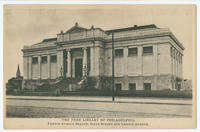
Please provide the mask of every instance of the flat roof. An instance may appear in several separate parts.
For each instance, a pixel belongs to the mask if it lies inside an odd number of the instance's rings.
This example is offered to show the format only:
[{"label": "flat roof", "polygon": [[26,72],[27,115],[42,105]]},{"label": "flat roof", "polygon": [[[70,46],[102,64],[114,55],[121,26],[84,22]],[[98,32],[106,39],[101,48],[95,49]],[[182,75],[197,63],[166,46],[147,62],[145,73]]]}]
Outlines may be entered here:
[{"label": "flat roof", "polygon": [[138,30],[143,29],[154,28],[158,28],[155,24],[152,24],[148,25],[144,25],[140,26],[134,25],[133,27],[123,28],[118,29],[106,30],[105,32],[109,33],[116,32],[120,32],[132,30]]}]

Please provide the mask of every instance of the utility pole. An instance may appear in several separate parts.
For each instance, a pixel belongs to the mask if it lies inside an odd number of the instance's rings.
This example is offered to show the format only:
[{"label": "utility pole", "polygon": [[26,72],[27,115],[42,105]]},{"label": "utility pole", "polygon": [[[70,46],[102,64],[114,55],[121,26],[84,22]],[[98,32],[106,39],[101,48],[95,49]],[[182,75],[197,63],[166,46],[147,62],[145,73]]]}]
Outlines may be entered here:
[{"label": "utility pole", "polygon": [[114,82],[114,33],[112,33],[112,101],[115,101],[115,95]]}]

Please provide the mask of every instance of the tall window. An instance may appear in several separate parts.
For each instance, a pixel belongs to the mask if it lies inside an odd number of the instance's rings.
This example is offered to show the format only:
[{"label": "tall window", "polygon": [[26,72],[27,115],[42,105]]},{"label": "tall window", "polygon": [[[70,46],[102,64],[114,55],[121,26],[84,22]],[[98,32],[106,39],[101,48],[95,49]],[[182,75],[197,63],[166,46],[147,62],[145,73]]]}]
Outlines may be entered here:
[{"label": "tall window", "polygon": [[56,55],[52,55],[51,58],[51,62],[57,62],[57,56]]},{"label": "tall window", "polygon": [[128,51],[128,56],[137,56],[137,48],[129,48]]},{"label": "tall window", "polygon": [[115,49],[115,57],[123,57],[123,49]]},{"label": "tall window", "polygon": [[41,62],[42,64],[46,64],[47,62],[47,56],[42,56],[41,58]]},{"label": "tall window", "polygon": [[143,47],[143,55],[146,55],[153,54],[153,47],[151,46],[147,46],[149,47]]},{"label": "tall window", "polygon": [[38,57],[33,57],[32,60],[32,64],[38,64]]}]

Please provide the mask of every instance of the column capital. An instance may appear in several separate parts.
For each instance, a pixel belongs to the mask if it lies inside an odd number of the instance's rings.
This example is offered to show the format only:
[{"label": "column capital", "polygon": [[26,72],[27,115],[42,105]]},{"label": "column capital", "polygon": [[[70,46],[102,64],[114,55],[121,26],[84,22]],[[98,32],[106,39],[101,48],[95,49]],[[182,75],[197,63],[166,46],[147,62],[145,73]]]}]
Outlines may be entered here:
[{"label": "column capital", "polygon": [[71,66],[72,65],[71,62],[71,55],[70,50],[72,49],[66,49],[68,50],[67,53],[68,53],[67,58],[67,77],[71,77],[70,78],[72,77]]},{"label": "column capital", "polygon": [[39,72],[39,79],[41,79],[41,63],[42,59],[41,61],[41,55],[38,55],[38,60]]},{"label": "column capital", "polygon": [[63,47],[59,47],[55,50],[59,51],[63,51],[65,49]]},{"label": "column capital", "polygon": [[84,47],[81,49],[86,50],[87,50],[87,47]]},{"label": "column capital", "polygon": [[82,49],[84,50],[83,57],[83,68],[82,66],[83,70],[83,77],[87,76],[87,50],[86,52],[87,48],[88,47],[83,47]]},{"label": "column capital", "polygon": [[68,52],[72,51],[71,50],[70,48],[65,50]]}]

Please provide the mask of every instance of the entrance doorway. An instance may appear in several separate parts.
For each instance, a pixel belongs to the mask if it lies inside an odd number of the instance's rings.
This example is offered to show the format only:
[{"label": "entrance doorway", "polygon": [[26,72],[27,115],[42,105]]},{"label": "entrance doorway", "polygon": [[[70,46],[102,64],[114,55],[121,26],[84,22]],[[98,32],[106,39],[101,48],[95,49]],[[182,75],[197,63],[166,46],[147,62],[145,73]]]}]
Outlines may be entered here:
[{"label": "entrance doorway", "polygon": [[75,77],[77,78],[81,78],[82,76],[82,59],[75,59]]},{"label": "entrance doorway", "polygon": [[147,91],[151,91],[151,83],[144,83],[144,90]]},{"label": "entrance doorway", "polygon": [[116,83],[115,86],[117,92],[121,91],[122,89],[121,83]]}]

